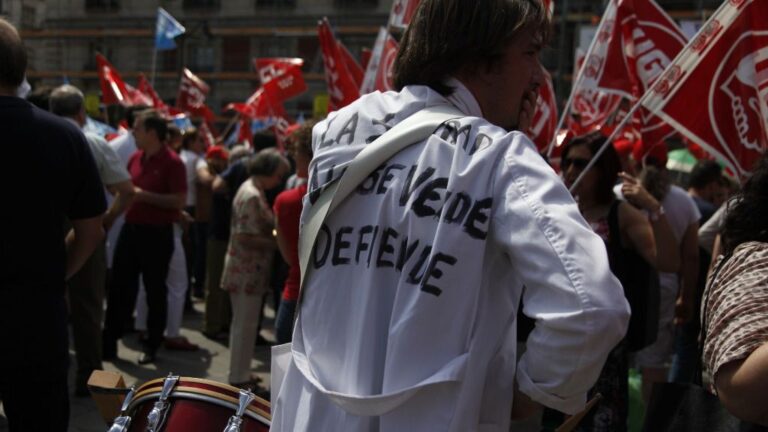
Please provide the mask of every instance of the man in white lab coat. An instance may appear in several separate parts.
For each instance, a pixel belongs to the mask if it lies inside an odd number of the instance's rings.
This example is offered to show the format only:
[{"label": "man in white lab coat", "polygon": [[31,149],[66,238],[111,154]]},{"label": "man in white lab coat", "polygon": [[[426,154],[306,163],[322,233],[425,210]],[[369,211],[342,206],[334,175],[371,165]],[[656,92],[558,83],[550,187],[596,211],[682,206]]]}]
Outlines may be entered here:
[{"label": "man in white lab coat", "polygon": [[[375,171],[333,211],[320,231],[310,266],[293,340],[292,361],[280,388],[274,388],[273,431],[508,431],[511,417],[522,418],[546,406],[571,414],[581,410],[610,350],[625,334],[629,311],[621,286],[611,274],[603,242],[583,220],[568,191],[522,132],[528,126],[541,78],[538,56],[551,20],[539,0],[423,0],[403,39],[395,65],[395,92],[369,94],[331,115],[313,129],[314,156],[303,214],[316,200],[323,185],[342,174],[344,165],[378,135],[427,106],[452,105],[467,116],[441,125],[428,139],[404,149]],[[516,362],[516,329],[518,305],[522,298],[525,313],[537,321],[523,356]]]}]

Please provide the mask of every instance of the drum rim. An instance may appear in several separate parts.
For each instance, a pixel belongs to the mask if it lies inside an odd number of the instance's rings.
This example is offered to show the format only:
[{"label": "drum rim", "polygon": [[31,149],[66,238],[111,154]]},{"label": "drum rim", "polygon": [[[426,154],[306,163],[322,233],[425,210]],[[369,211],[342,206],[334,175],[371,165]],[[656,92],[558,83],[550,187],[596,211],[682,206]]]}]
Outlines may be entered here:
[{"label": "drum rim", "polygon": [[[202,392],[196,391],[201,389],[187,387],[173,392],[168,399],[186,399],[195,400],[212,403],[216,405],[231,409],[233,414],[237,411],[238,405],[236,399],[206,391]],[[271,416],[261,410],[249,406],[244,415],[261,422],[269,426],[271,425]],[[139,405],[146,401],[152,400],[159,396],[160,392],[144,392],[144,394],[137,394],[137,397],[131,403],[128,411],[132,413],[137,409]]]},{"label": "drum rim", "polygon": [[[181,397],[187,397],[198,394],[203,395],[203,398],[197,397],[191,398],[215,403],[230,408],[236,411],[239,405],[239,400],[234,397],[212,391],[204,388],[185,386],[184,383],[193,383],[202,384],[226,390],[235,394],[239,393],[240,389],[236,387],[214,381],[205,379],[189,377],[180,377],[179,382],[175,387],[168,398]],[[137,389],[133,402],[130,403],[129,411],[133,411],[140,401],[142,402],[151,397],[158,397],[162,390],[162,384],[166,378],[159,378],[144,383]],[[255,405],[260,405],[271,408],[269,402],[260,397],[256,396],[254,400],[247,408],[246,413],[250,416],[267,422],[271,422],[271,413],[266,411]]]}]

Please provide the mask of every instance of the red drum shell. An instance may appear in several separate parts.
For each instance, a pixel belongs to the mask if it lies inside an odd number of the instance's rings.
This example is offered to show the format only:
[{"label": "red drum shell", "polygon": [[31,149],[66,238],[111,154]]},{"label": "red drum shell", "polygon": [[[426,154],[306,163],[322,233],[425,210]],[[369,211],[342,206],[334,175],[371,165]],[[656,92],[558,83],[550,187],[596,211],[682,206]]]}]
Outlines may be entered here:
[{"label": "red drum shell", "polygon": [[[168,432],[223,431],[229,420],[237,411],[239,400],[239,389],[228,385],[204,379],[181,377],[168,398],[169,405],[162,430]],[[146,431],[147,418],[155,402],[159,399],[164,379],[157,379],[147,382],[138,388],[128,411],[132,419],[129,432]],[[241,432],[268,432],[270,427],[270,403],[256,396],[244,414]]]}]

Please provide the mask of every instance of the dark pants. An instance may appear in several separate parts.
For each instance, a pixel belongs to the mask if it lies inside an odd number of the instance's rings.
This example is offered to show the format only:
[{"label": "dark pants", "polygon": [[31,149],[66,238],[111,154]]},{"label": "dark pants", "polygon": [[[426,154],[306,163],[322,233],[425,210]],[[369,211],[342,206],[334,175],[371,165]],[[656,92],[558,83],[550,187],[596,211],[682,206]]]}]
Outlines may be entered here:
[{"label": "dark pants", "polygon": [[275,325],[277,344],[291,343],[295,312],[297,301],[292,301],[281,299],[279,308],[275,322]]},{"label": "dark pants", "polygon": [[69,401],[66,375],[64,372],[59,379],[40,381],[35,381],[32,376],[25,376],[13,381],[7,382],[0,381],[0,393],[4,410],[8,421],[9,432],[67,432],[69,422]]},{"label": "dark pants", "polygon": [[193,245],[192,270],[190,274],[192,275],[194,292],[196,296],[200,297],[204,295],[204,291],[206,274],[206,263],[208,235],[208,222],[196,222],[192,224],[190,233]]},{"label": "dark pants", "polygon": [[103,305],[105,292],[106,274],[106,260],[105,245],[101,243],[79,271],[68,281],[68,294],[70,310],[70,320],[73,332],[73,341],[77,362],[77,385],[85,385],[92,371],[98,369],[102,369],[101,356],[101,332],[103,317]]},{"label": "dark pants", "polygon": [[166,282],[170,260],[173,250],[173,225],[152,226],[125,223],[117,240],[112,272],[112,284],[109,290],[103,340],[103,353],[112,355],[116,353],[116,343],[123,335],[123,324],[131,318],[135,307],[140,275],[142,276],[146,292],[148,309],[146,349],[152,352],[156,351],[163,342],[167,311],[167,287]]}]

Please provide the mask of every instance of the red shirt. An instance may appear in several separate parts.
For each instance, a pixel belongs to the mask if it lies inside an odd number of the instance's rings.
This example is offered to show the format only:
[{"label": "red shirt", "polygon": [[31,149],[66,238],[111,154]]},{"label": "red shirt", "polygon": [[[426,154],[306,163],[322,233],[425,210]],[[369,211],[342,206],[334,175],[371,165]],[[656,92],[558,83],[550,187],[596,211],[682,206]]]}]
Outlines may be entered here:
[{"label": "red shirt", "polygon": [[[161,194],[173,194],[186,193],[187,189],[185,166],[176,153],[164,146],[161,150],[152,156],[146,157],[144,150],[139,150],[133,154],[129,160],[127,167],[134,185],[146,191]],[[173,223],[178,220],[180,210],[163,208],[146,203],[134,201],[126,212],[125,219],[126,223],[157,225],[164,225]]]},{"label": "red shirt", "polygon": [[284,191],[278,195],[273,206],[273,211],[277,218],[278,225],[288,246],[290,257],[293,263],[290,266],[287,277],[285,281],[282,299],[289,301],[296,301],[298,298],[301,278],[298,252],[299,230],[300,218],[302,210],[302,200],[307,190],[307,185],[305,184],[292,189]]}]

